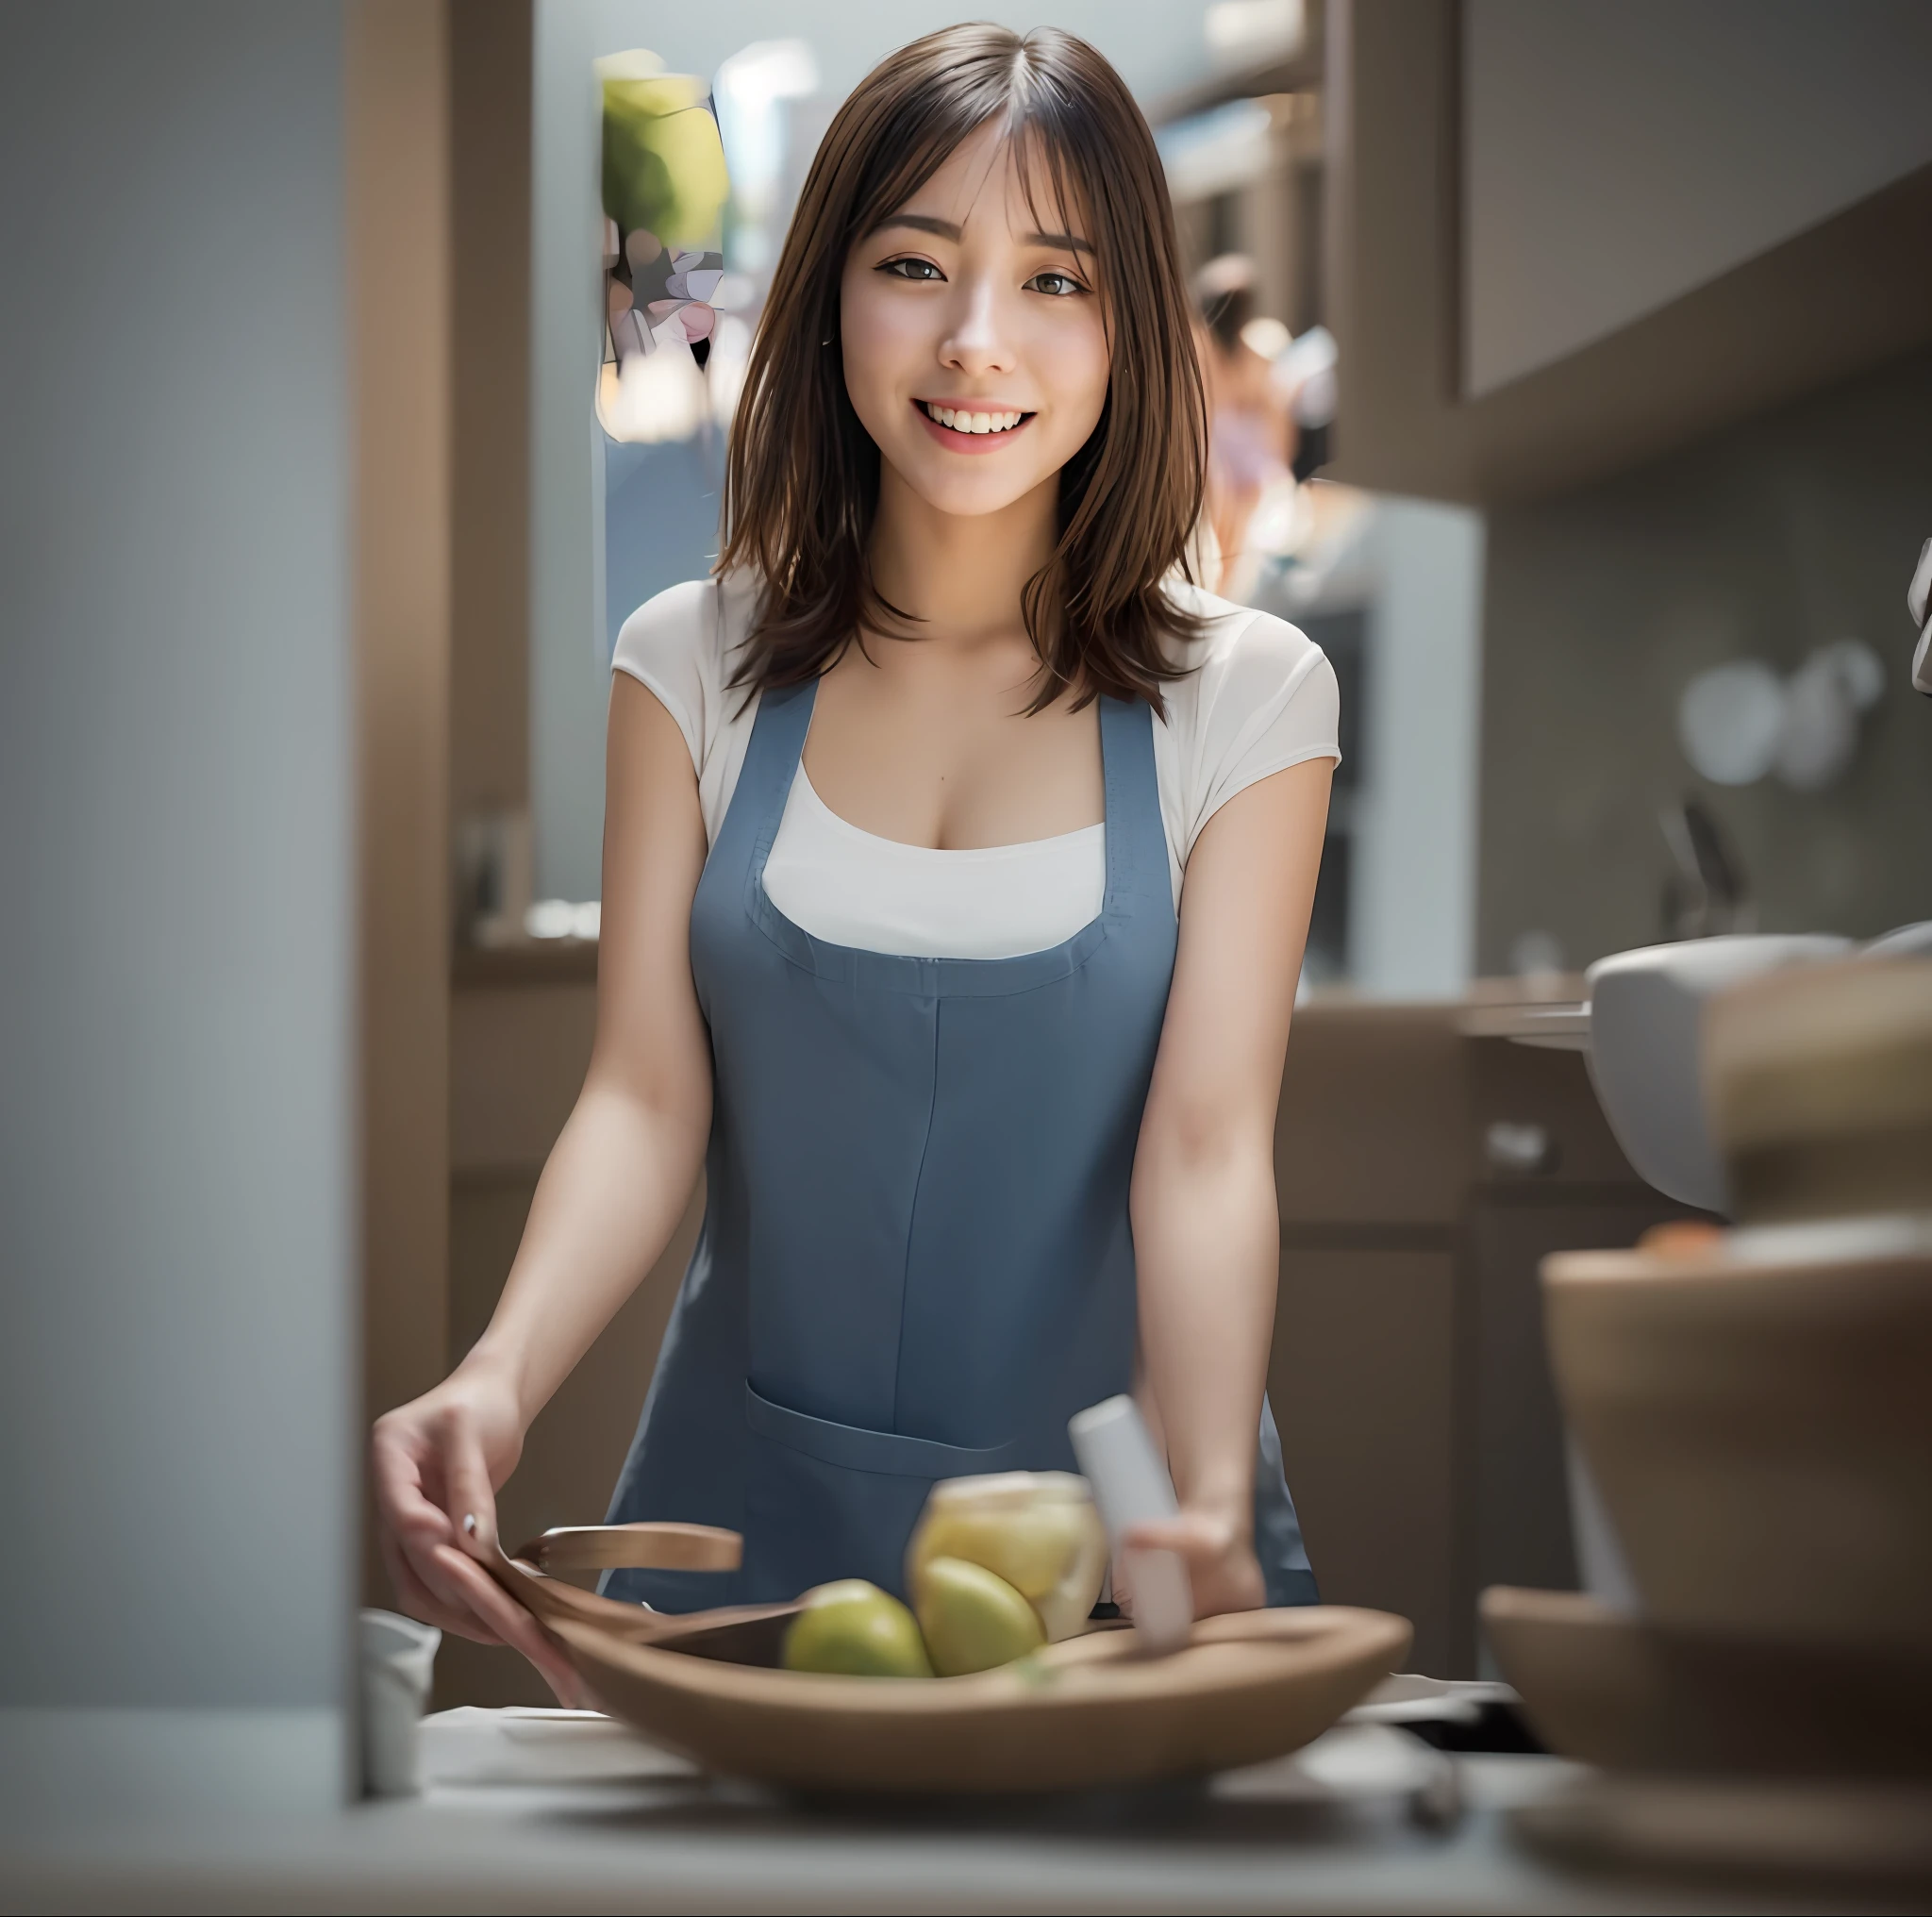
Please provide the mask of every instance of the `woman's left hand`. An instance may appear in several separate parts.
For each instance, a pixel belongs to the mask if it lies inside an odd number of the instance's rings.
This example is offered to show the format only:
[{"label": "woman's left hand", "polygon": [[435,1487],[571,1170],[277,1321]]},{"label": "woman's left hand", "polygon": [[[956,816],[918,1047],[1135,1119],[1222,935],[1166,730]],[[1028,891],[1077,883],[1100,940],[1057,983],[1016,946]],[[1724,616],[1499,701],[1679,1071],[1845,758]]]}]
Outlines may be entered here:
[{"label": "woman's left hand", "polygon": [[[1189,1569],[1196,1618],[1264,1607],[1266,1599],[1265,1584],[1248,1528],[1215,1511],[1185,1508],[1174,1517],[1131,1526],[1123,1540],[1124,1549],[1164,1549],[1180,1555]],[[1131,1592],[1124,1592],[1123,1611],[1131,1615]],[[1124,1568],[1125,1577],[1131,1578],[1130,1567]]]}]

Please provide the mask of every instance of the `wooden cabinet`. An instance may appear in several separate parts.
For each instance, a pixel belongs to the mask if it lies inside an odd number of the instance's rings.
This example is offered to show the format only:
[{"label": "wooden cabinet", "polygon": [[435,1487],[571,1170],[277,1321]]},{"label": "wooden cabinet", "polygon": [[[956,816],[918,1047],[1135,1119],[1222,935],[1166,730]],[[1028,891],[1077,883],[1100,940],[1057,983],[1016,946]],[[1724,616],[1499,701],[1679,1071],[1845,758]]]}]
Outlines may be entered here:
[{"label": "wooden cabinet", "polygon": [[[1483,504],[1549,495],[1655,458],[1709,433],[1923,345],[1932,334],[1931,168],[1924,165],[1579,348],[1491,390],[1470,391],[1464,376],[1468,212],[1462,181],[1469,139],[1463,0],[1329,0],[1325,43],[1325,307],[1340,346],[1341,405],[1330,476],[1381,491]],[[1633,43],[1654,35],[1659,64],[1671,58],[1669,10],[1629,8],[1625,35]],[[1731,103],[1712,97],[1713,125]]]},{"label": "wooden cabinet", "polygon": [[1415,1623],[1414,1668],[1446,1676],[1474,1675],[1479,1661],[1474,1598],[1491,1582],[1569,1588],[1575,1584],[1561,1424],[1544,1352],[1538,1264],[1552,1250],[1631,1244],[1649,1225],[1684,1212],[1637,1179],[1602,1120],[1581,1056],[1462,1036],[1460,1007],[1313,1003],[1296,1013],[1276,1136],[1283,1258],[1270,1386],[1290,1479],[1324,1598],[1400,1611]]},{"label": "wooden cabinet", "polygon": [[1412,1667],[1434,1673],[1457,1667],[1454,1620],[1459,1612],[1456,1535],[1457,1459],[1445,1437],[1453,1431],[1457,1300],[1456,1259],[1447,1248],[1301,1245],[1285,1246],[1270,1388],[1291,1485],[1324,1600],[1397,1611],[1417,1625]]}]

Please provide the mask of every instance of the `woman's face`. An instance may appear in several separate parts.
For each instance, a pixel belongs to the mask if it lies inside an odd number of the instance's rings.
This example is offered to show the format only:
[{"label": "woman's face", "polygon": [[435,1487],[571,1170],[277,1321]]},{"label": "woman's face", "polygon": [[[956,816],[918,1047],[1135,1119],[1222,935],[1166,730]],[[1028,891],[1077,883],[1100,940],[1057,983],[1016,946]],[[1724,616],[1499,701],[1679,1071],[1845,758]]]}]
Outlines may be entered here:
[{"label": "woman's face", "polygon": [[1108,389],[1109,355],[1092,251],[1072,214],[1051,208],[1043,195],[1031,210],[1009,146],[991,125],[969,138],[903,208],[850,251],[841,283],[843,373],[855,409],[889,465],[928,506],[950,514],[975,515],[998,511],[1050,480],[1086,442],[1100,418]]}]

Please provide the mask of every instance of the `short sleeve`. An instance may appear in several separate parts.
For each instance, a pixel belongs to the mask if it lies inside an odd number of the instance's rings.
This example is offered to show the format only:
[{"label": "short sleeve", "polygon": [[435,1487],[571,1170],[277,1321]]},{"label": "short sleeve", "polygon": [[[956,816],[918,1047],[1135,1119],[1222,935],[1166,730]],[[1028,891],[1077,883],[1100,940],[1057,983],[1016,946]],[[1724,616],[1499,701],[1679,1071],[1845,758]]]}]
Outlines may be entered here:
[{"label": "short sleeve", "polygon": [[708,581],[687,581],[661,592],[631,613],[622,625],[612,657],[612,670],[623,671],[648,687],[678,725],[691,756],[694,770],[702,774],[707,746],[706,714],[716,707],[721,664],[713,591]]},{"label": "short sleeve", "polygon": [[623,624],[612,657],[612,668],[639,680],[653,692],[678,726],[692,758],[708,838],[715,841],[741,769],[758,701],[729,684],[733,649],[742,637],[744,594],[710,580],[694,580],[668,588],[639,608]]},{"label": "short sleeve", "polygon": [[1340,687],[1324,651],[1295,626],[1273,615],[1202,597],[1210,619],[1194,668],[1170,693],[1167,742],[1173,768],[1162,793],[1172,848],[1182,868],[1208,822],[1229,799],[1273,773],[1319,758],[1339,761]]}]

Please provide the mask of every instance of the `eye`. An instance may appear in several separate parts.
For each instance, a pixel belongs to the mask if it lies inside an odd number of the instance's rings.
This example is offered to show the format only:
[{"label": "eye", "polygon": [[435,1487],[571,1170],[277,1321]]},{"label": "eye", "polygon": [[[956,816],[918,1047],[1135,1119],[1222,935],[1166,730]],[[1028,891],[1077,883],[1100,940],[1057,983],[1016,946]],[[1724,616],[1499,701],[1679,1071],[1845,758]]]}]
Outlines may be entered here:
[{"label": "eye", "polygon": [[943,280],[943,275],[933,261],[916,257],[900,257],[881,262],[876,271],[919,283],[932,283]]},{"label": "eye", "polygon": [[1057,269],[1049,269],[1034,275],[1025,285],[1026,289],[1037,291],[1051,297],[1061,298],[1085,292],[1089,290],[1070,274]]}]

